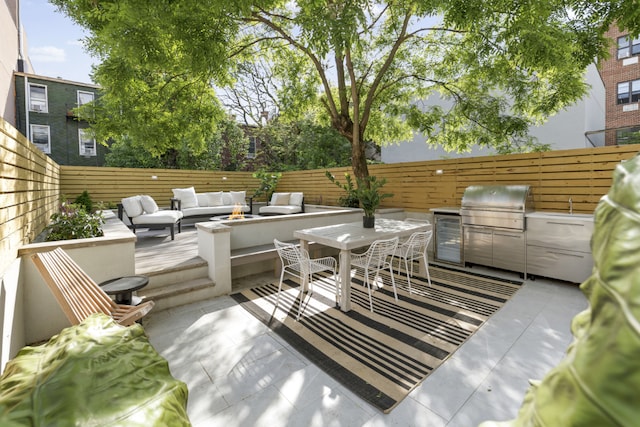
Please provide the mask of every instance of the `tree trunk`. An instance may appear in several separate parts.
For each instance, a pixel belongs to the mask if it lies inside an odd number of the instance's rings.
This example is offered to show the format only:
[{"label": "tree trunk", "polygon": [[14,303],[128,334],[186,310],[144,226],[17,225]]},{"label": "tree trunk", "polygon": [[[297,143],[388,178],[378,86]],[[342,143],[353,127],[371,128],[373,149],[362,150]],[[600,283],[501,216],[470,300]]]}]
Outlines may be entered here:
[{"label": "tree trunk", "polygon": [[332,126],[351,143],[351,162],[354,175],[357,178],[363,179],[369,176],[367,161],[366,160],[365,145],[363,141],[362,135],[354,134],[353,129],[353,122],[349,117],[341,116],[339,118],[332,120]]},{"label": "tree trunk", "polygon": [[359,135],[353,135],[351,140],[352,154],[352,160],[351,158],[352,167],[355,177],[362,179],[369,177],[368,167],[365,150],[365,145]]}]

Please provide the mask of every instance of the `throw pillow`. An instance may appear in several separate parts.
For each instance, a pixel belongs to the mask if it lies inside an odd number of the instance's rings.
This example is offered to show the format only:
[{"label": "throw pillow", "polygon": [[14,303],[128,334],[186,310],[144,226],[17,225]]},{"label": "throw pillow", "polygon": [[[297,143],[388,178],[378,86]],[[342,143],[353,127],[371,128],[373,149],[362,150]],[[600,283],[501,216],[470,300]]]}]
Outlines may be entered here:
[{"label": "throw pillow", "polygon": [[246,191],[231,191],[232,204],[237,204],[246,205],[245,196],[246,198]]},{"label": "throw pillow", "polygon": [[223,204],[223,200],[222,193],[221,191],[219,192],[212,192],[206,193],[208,198],[208,202],[209,206],[222,206]]},{"label": "throw pillow", "polygon": [[278,206],[284,206],[289,205],[289,204],[291,193],[274,193],[273,196],[274,200],[273,201],[273,205]]},{"label": "throw pillow", "polygon": [[157,204],[153,198],[151,196],[147,195],[141,195],[140,197],[140,201],[143,209],[145,213],[150,214],[157,212],[159,209]]},{"label": "throw pillow", "polygon": [[187,208],[198,207],[198,204],[196,194],[194,187],[188,188],[178,188],[172,189],[173,194],[175,198],[181,200],[181,209]]},{"label": "throw pillow", "polygon": [[140,200],[140,196],[130,196],[132,197],[123,198],[121,201],[122,204],[127,216],[132,218],[141,215],[143,212],[143,208]]}]

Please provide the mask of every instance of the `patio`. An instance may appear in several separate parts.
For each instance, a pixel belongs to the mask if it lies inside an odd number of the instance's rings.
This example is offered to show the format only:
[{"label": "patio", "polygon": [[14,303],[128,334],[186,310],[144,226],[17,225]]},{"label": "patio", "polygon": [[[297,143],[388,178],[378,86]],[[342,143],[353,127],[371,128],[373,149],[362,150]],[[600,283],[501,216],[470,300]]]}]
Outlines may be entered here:
[{"label": "patio", "polygon": [[[431,426],[474,426],[485,420],[505,420],[514,418],[528,387],[528,379],[539,379],[562,358],[572,338],[569,328],[572,317],[587,307],[587,302],[577,286],[549,280],[526,281],[522,289],[453,355],[435,371],[388,415],[383,414],[346,389],[292,348],[228,296],[215,298],[151,313],[144,324],[152,344],[168,360],[173,375],[187,383],[189,390],[188,412],[194,426],[224,425],[229,427],[253,425],[330,426],[382,425]],[[172,265],[197,262],[192,227],[188,227],[171,243],[165,231],[141,232],[136,247],[136,272],[145,274],[153,263],[170,269]],[[233,282],[234,292],[246,286],[258,286],[273,278],[267,274]],[[514,275],[491,269],[489,274],[517,279]]]}]

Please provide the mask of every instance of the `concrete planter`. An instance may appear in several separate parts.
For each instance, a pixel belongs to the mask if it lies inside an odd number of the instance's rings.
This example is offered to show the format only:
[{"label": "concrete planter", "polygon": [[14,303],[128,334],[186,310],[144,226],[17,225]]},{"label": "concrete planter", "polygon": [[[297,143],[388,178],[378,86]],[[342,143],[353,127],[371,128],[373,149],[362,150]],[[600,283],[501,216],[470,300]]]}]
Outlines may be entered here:
[{"label": "concrete planter", "polygon": [[98,283],[117,277],[135,274],[135,246],[136,236],[110,211],[105,211],[106,222],[103,226],[104,236],[94,238],[35,243],[23,246],[17,251],[21,262],[19,272],[18,287],[19,291],[14,304],[15,313],[22,313],[22,316],[16,314],[13,319],[18,331],[23,328],[24,344],[45,340],[70,325],[54,297],[31,261],[30,254],[47,251],[60,247],[72,257],[90,277]]}]

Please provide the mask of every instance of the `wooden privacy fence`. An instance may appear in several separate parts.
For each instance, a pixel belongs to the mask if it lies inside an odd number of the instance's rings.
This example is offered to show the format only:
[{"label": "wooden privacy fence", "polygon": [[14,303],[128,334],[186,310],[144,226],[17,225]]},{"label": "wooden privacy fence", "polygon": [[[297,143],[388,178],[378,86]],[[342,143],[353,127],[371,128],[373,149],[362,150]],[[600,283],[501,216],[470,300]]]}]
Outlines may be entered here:
[{"label": "wooden privacy fence", "polygon": [[[29,243],[39,234],[48,223],[51,215],[57,211],[59,182],[59,166],[45,154],[32,144],[11,125],[0,117],[0,277],[4,269],[17,257],[17,250],[21,245]],[[4,291],[0,285],[0,301]]]},{"label": "wooden privacy fence", "polygon": [[[391,164],[369,165],[370,174],[386,178],[385,192],[394,193],[393,197],[384,200],[383,207],[398,207],[410,211],[428,212],[432,207],[459,206],[465,188],[470,185],[487,184],[528,184],[532,186],[536,210],[557,211],[568,211],[571,197],[574,212],[592,213],[600,199],[610,188],[613,169],[618,163],[635,155],[640,149],[640,144],[586,149],[578,149],[526,154],[491,156]],[[260,183],[247,172],[194,171],[176,170],[79,167],[61,166],[61,194],[74,197],[86,189],[94,201],[117,202],[123,197],[135,194],[151,194],[161,205],[168,206],[172,188],[194,186],[198,192],[213,191],[245,190],[251,196]],[[277,191],[304,191],[306,203],[334,205],[345,192],[327,180],[324,170],[285,172],[278,185]],[[340,182],[345,183],[344,174],[351,173],[351,168],[333,168],[329,170]]]}]

